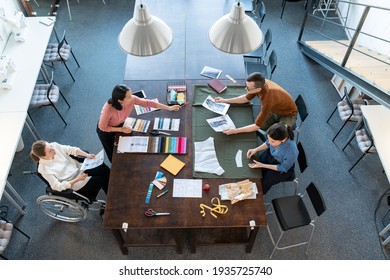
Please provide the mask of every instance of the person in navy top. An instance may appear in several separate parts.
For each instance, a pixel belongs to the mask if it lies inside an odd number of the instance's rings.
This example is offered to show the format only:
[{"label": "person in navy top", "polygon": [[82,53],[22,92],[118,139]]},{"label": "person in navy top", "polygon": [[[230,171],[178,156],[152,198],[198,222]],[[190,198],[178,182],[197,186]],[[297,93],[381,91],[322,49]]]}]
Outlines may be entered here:
[{"label": "person in navy top", "polygon": [[[251,168],[262,168],[262,180],[261,178],[263,193],[264,195],[269,191],[272,186],[281,182],[295,179],[294,164],[298,157],[298,149],[295,141],[294,140],[294,134],[291,127],[280,123],[275,123],[267,131],[268,138],[266,142],[256,148],[247,150],[247,157],[252,158],[253,162],[247,165]],[[260,155],[259,160],[256,160],[256,153],[261,151],[265,151]]]}]

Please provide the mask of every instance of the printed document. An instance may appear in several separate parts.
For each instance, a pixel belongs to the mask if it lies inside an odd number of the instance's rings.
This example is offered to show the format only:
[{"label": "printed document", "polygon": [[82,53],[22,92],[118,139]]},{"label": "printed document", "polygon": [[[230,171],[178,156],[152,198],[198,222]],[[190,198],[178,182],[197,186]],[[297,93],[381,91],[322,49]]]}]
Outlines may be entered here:
[{"label": "printed document", "polygon": [[209,119],[207,119],[207,121],[212,128],[217,132],[223,132],[223,131],[228,129],[232,129],[236,128],[233,122],[229,116],[228,114],[221,116]]},{"label": "printed document", "polygon": [[209,95],[202,104],[202,106],[209,110],[219,114],[224,115],[226,114],[230,106],[230,104],[224,103],[219,103],[217,102]]},{"label": "printed document", "polygon": [[178,197],[197,198],[201,198],[202,196],[202,180],[200,179],[174,179],[173,186],[173,197]]},{"label": "printed document", "polygon": [[99,166],[103,163],[104,159],[104,150],[101,150],[95,157],[94,159],[85,158],[82,165],[81,170],[85,170],[92,169]]}]

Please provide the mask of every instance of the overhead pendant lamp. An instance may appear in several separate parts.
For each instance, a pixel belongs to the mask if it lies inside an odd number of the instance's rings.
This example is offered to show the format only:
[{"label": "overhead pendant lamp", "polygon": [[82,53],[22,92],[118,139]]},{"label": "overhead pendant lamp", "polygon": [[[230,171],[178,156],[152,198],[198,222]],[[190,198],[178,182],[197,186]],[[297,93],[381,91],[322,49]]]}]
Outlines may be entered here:
[{"label": "overhead pendant lamp", "polygon": [[150,15],[149,11],[146,5],[141,3],[135,7],[133,18],[126,23],[119,35],[118,40],[119,45],[123,51],[129,54],[137,56],[149,56],[158,54],[164,51],[170,46],[173,40],[173,33],[170,27],[157,17]]},{"label": "overhead pendant lamp", "polygon": [[256,50],[262,44],[263,38],[263,33],[255,21],[245,14],[244,6],[239,2],[234,3],[230,13],[225,15],[215,22],[209,31],[209,38],[213,46],[224,52],[234,54],[244,54]]}]

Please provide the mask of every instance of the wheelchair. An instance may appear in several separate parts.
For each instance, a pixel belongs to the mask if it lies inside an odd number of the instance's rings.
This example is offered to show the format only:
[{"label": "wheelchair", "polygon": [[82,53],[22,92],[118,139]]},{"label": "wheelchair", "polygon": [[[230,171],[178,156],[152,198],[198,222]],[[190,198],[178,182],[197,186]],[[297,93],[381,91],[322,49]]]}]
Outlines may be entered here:
[{"label": "wheelchair", "polygon": [[91,201],[86,197],[70,189],[60,192],[52,190],[48,185],[46,191],[46,195],[43,195],[37,198],[36,202],[42,211],[47,215],[55,219],[66,222],[78,222],[84,220],[87,216],[87,211],[98,211],[102,217],[105,209],[105,201],[101,200]]},{"label": "wheelchair", "polygon": [[[24,171],[23,174],[33,174],[37,176],[46,184],[46,195],[43,195],[37,198],[36,202],[41,210],[48,216],[61,221],[75,223],[84,220],[87,216],[88,211],[99,212],[100,216],[104,215],[105,207],[105,200],[98,200],[92,201],[87,197],[80,194],[76,191],[69,189],[60,192],[52,189],[49,184],[37,170],[34,171]],[[82,162],[83,158],[74,157],[75,160]]]}]

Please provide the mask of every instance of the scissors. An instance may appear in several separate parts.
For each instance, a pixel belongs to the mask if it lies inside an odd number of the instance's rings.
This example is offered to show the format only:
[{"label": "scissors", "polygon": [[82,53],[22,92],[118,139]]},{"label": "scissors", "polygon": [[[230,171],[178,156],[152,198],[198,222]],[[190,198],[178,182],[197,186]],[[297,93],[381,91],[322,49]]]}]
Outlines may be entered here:
[{"label": "scissors", "polygon": [[169,133],[157,130],[152,130],[151,132],[150,130],[150,134],[153,136],[156,136],[161,134],[166,135],[172,135]]},{"label": "scissors", "polygon": [[145,210],[145,215],[149,217],[158,216],[166,215],[170,215],[170,213],[160,213],[156,212],[152,209],[151,208],[149,209],[146,211]]}]

